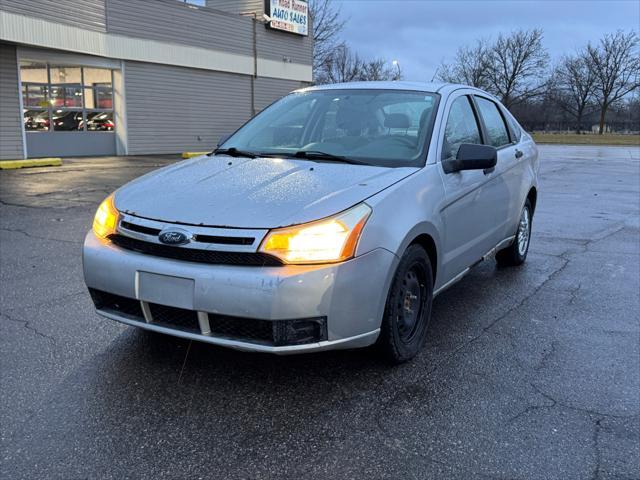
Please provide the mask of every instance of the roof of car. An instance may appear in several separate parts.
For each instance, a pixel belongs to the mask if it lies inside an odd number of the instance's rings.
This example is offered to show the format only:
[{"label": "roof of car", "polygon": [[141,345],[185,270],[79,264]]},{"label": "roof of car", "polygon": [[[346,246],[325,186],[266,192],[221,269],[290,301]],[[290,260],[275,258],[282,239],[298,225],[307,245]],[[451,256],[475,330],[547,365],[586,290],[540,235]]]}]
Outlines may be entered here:
[{"label": "roof of car", "polygon": [[463,85],[441,82],[420,82],[398,81],[368,81],[364,82],[353,82],[318,85],[301,89],[300,91],[330,90],[339,89],[373,89],[396,90],[404,90],[419,91],[433,93],[444,93],[455,90],[459,88],[471,88],[477,90],[473,87]]}]

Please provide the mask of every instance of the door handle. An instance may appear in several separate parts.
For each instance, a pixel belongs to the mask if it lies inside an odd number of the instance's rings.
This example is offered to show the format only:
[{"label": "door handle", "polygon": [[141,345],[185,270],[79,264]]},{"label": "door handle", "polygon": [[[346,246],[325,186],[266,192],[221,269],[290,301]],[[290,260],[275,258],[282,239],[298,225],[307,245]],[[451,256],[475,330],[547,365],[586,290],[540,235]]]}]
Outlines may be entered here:
[{"label": "door handle", "polygon": [[523,152],[517,149],[516,148],[515,154],[515,158],[517,159],[521,158],[524,154]]}]

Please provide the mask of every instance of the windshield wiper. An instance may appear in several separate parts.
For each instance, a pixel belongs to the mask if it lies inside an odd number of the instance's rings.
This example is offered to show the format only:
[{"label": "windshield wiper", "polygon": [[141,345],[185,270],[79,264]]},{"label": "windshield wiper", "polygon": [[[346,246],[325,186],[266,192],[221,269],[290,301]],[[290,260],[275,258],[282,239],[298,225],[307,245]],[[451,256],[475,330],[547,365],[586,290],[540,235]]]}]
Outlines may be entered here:
[{"label": "windshield wiper", "polygon": [[362,163],[349,158],[344,156],[336,155],[325,152],[320,151],[306,150],[301,150],[289,155],[295,158],[299,158],[313,160],[322,160],[337,161],[352,164],[356,164],[361,165]]},{"label": "windshield wiper", "polygon": [[256,153],[248,151],[240,150],[234,147],[229,148],[219,148],[213,151],[212,155],[224,154],[234,157],[245,157],[253,159],[260,157],[281,157],[296,158],[312,160],[322,160],[337,161],[352,164],[362,165],[363,163],[344,156],[336,155],[329,153],[320,151],[308,150],[301,150],[294,153],[290,152],[272,152]]},{"label": "windshield wiper", "polygon": [[252,152],[240,150],[234,147],[229,148],[218,148],[213,151],[211,155],[217,155],[221,154],[226,155],[233,157],[245,157],[253,159],[257,158],[256,154]]}]

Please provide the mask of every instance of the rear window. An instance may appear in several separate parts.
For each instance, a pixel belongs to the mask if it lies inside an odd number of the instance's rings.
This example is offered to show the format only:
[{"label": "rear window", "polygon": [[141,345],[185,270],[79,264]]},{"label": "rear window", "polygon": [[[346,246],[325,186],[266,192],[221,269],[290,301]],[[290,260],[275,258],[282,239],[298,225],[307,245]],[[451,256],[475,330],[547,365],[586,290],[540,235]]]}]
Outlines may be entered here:
[{"label": "rear window", "polygon": [[482,97],[475,97],[481,117],[482,115],[487,132],[487,143],[495,147],[501,147],[510,143],[507,127],[497,105],[493,102]]},{"label": "rear window", "polygon": [[518,123],[513,116],[509,113],[506,114],[507,121],[511,127],[511,131],[513,135],[513,139],[515,142],[519,142],[522,134],[522,129]]}]

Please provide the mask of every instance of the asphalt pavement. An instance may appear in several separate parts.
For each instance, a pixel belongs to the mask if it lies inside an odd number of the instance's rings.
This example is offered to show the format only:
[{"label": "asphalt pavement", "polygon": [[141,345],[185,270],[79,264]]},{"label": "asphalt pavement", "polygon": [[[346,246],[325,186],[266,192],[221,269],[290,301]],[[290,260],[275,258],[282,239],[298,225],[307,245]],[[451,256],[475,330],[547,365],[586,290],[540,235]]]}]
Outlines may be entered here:
[{"label": "asphalt pavement", "polygon": [[492,261],[485,262],[435,300],[429,339],[424,351],[411,362],[392,368],[369,349],[286,357],[242,353],[136,330],[96,315],[82,279],[81,246],[97,204],[118,186],[177,157],[139,157],[66,160],[64,167],[0,171],[0,478],[5,479],[158,478],[399,479],[640,479],[640,147],[541,146],[541,180],[529,259],[522,268],[497,269]]}]

